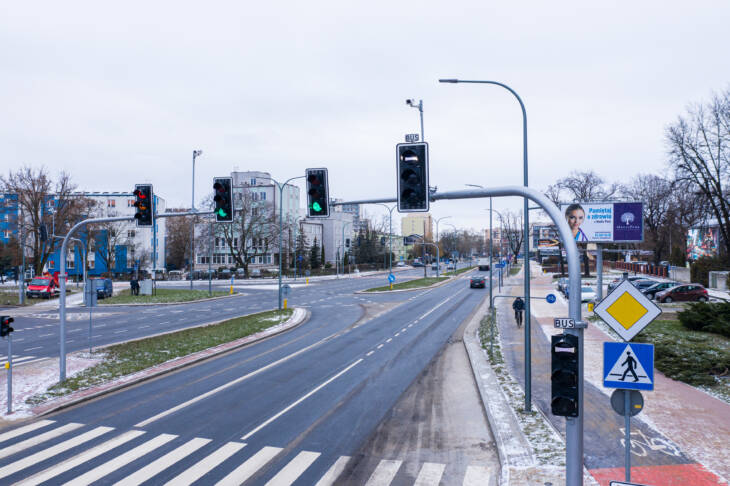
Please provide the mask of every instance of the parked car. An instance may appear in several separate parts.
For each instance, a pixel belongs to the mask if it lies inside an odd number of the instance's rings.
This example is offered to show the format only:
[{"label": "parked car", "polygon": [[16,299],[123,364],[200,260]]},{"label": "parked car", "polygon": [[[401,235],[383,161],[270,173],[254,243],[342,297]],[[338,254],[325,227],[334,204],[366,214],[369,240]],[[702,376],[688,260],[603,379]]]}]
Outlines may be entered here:
[{"label": "parked car", "polygon": [[485,288],[485,286],[486,280],[484,276],[474,276],[470,278],[470,288]]},{"label": "parked car", "polygon": [[658,283],[658,281],[653,279],[644,279],[642,280],[637,280],[632,282],[632,283],[636,288],[640,290],[640,291],[648,288]]},{"label": "parked car", "polygon": [[405,262],[401,261],[399,261],[396,266],[397,267],[401,268],[406,267],[406,266]]},{"label": "parked car", "polygon": [[107,297],[111,297],[113,293],[113,284],[111,279],[107,278],[93,278],[89,280],[89,283],[93,283],[95,286],[97,294],[97,299],[103,299]]},{"label": "parked car", "polygon": [[26,296],[30,298],[47,298],[49,299],[58,295],[60,291],[54,278],[50,276],[42,276],[38,277],[34,277],[28,284],[26,291]]},{"label": "parked car", "polygon": [[423,267],[425,266],[422,262],[418,261],[414,261],[412,264],[413,267]]},{"label": "parked car", "polygon": [[659,282],[647,288],[641,289],[642,293],[649,298],[653,300],[658,292],[677,286],[682,284],[679,282]]},{"label": "parked car", "polygon": [[[608,284],[608,288],[607,289],[609,293],[616,287],[621,283],[622,279],[618,278]],[[626,279],[633,283],[634,282],[640,280],[645,280],[648,278],[645,276],[635,275],[637,276],[630,276]]]},{"label": "parked car", "polygon": [[436,269],[437,271],[438,267],[437,263],[434,263],[431,265],[431,269],[435,271]]},{"label": "parked car", "polygon": [[700,284],[689,284],[685,285],[679,285],[657,293],[656,298],[659,302],[666,303],[688,301],[692,301],[707,302],[709,299],[708,291]]},{"label": "parked car", "polygon": [[[581,288],[581,302],[587,302],[595,300],[597,295],[595,290],[592,286],[582,285]],[[566,287],[565,294],[566,298],[570,299],[569,291],[569,287]]]}]

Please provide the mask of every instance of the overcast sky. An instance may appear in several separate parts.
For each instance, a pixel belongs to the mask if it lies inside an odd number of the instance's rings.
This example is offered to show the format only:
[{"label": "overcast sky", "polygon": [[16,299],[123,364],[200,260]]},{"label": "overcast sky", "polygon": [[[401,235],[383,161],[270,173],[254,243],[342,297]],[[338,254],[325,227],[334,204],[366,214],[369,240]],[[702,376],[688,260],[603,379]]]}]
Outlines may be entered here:
[{"label": "overcast sky", "polygon": [[[727,1],[555,2],[431,2],[417,1],[319,2],[156,2],[115,2],[4,2],[0,19],[0,98],[3,115],[0,119],[0,173],[28,165],[69,171],[82,191],[129,191],[138,182],[150,182],[170,206],[190,206],[192,149],[204,150],[196,165],[196,200],[211,190],[212,178],[237,170],[266,170],[279,180],[303,174],[305,167],[328,166],[332,196],[350,200],[396,196],[395,144],[419,130],[418,111],[405,105],[405,98],[424,99],[425,138],[430,144],[430,178],[440,190],[463,189],[465,182],[491,186],[522,184],[522,123],[519,105],[508,91],[492,85],[439,85],[438,78],[487,79],[507,83],[519,93],[527,108],[530,186],[540,189],[575,170],[592,169],[610,181],[627,181],[640,172],[665,172],[664,129],[692,102],[700,102],[730,84],[727,33],[730,5]],[[432,205],[433,217],[452,216],[449,222],[461,227],[482,228],[486,223],[488,201],[441,201]],[[521,208],[519,199],[494,200],[496,209]],[[376,205],[367,212],[380,215]]]}]

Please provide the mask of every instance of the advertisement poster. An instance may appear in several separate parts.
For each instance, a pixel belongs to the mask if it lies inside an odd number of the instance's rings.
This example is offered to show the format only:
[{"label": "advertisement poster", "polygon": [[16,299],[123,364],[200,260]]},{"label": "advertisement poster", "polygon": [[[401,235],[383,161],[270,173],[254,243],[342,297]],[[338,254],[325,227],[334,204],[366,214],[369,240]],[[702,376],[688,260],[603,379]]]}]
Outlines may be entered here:
[{"label": "advertisement poster", "polygon": [[693,228],[688,231],[687,244],[687,258],[690,260],[695,260],[701,257],[712,257],[717,255],[718,239],[719,232],[717,227],[710,227],[708,228]]},{"label": "advertisement poster", "polygon": [[643,220],[642,215],[643,203],[639,202],[615,203],[578,203],[562,205],[561,209],[571,230],[576,242],[643,242]]}]

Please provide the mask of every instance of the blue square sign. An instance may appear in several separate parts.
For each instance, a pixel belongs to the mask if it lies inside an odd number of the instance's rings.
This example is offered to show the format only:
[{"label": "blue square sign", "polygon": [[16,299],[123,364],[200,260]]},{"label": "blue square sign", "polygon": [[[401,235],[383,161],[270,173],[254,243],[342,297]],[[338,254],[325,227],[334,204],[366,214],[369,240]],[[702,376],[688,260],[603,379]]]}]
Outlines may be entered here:
[{"label": "blue square sign", "polygon": [[654,345],[623,342],[604,342],[603,387],[610,388],[644,390],[654,390]]}]

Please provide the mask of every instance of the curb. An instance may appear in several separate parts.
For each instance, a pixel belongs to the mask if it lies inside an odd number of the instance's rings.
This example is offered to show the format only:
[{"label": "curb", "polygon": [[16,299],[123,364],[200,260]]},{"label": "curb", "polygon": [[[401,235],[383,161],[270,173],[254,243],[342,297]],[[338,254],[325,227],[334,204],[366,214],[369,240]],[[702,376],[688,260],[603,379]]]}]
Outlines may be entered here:
[{"label": "curb", "polygon": [[[91,388],[79,391],[33,408],[30,413],[35,417],[43,416],[116,391],[183,368],[224,354],[288,331],[304,323],[309,319],[311,312],[305,308],[295,307],[293,315],[284,323],[267,329],[255,334],[241,338],[237,340],[200,351],[191,355],[180,357],[130,375],[124,376],[110,382]],[[216,323],[207,323],[202,326],[208,326]]]},{"label": "curb", "polygon": [[501,386],[479,343],[478,336],[478,328],[481,318],[485,313],[489,303],[487,298],[479,307],[465,331],[463,340],[471,365],[475,380],[488,421],[497,446],[501,469],[499,484],[504,485],[510,485],[510,468],[527,468],[534,467],[536,463],[529,443],[523,434],[512,409],[503,393]]}]

